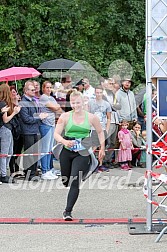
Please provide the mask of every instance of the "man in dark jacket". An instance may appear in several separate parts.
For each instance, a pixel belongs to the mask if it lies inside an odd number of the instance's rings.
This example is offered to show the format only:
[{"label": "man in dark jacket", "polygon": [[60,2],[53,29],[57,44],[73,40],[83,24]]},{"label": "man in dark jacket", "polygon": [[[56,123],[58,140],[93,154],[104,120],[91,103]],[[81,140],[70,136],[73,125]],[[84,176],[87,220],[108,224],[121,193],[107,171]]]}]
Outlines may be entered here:
[{"label": "man in dark jacket", "polygon": [[[21,127],[23,136],[23,140],[24,150],[27,154],[38,153],[38,143],[39,125],[42,119],[46,118],[47,117],[47,113],[39,113],[39,108],[34,98],[35,94],[35,89],[34,85],[32,81],[28,81],[25,83],[24,90],[24,94],[20,103],[21,107],[20,113]],[[26,177],[26,179],[30,180],[39,179],[36,177],[37,163],[38,157],[29,155],[30,156],[25,156],[23,160],[24,170]]]}]

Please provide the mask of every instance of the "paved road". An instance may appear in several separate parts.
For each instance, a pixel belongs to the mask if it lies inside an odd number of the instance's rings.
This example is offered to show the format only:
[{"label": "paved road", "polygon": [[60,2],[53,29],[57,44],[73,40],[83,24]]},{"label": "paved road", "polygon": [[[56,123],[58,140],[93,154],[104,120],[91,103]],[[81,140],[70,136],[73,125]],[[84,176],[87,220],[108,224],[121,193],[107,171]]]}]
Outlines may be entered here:
[{"label": "paved road", "polygon": [[[111,225],[103,224],[78,224],[74,225],[62,224],[61,225],[55,224],[0,224],[0,243],[1,251],[10,252],[30,251],[34,252],[66,251],[70,252],[75,251],[89,251],[93,252],[118,251],[166,251],[167,237],[164,235],[158,244],[153,243],[157,235],[129,235],[127,224],[115,224]],[[125,172],[117,168],[112,170],[108,173],[95,174],[82,184],[80,196],[75,206],[72,217],[81,219],[108,218],[137,218],[146,217],[146,202],[143,196],[142,187],[145,169],[139,168],[134,168],[133,171]],[[60,179],[53,181],[28,182],[23,180],[18,180],[17,184],[8,185],[4,184],[0,186],[1,194],[1,217],[8,218],[62,218],[62,213],[64,209],[68,189],[63,188]]]}]

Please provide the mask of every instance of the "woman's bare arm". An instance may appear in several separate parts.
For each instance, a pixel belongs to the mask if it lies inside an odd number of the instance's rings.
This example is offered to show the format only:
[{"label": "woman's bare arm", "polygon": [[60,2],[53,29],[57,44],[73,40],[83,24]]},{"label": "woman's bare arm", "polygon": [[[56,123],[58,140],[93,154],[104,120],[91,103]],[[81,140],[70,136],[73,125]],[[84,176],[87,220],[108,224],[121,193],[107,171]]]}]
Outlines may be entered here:
[{"label": "woman's bare arm", "polygon": [[68,120],[69,116],[69,112],[65,113],[63,113],[59,118],[57,122],[54,134],[54,137],[56,141],[63,144],[63,145],[69,147],[67,148],[71,148],[74,144],[75,143],[71,140],[68,140],[64,139],[61,135],[63,131],[64,130]]}]

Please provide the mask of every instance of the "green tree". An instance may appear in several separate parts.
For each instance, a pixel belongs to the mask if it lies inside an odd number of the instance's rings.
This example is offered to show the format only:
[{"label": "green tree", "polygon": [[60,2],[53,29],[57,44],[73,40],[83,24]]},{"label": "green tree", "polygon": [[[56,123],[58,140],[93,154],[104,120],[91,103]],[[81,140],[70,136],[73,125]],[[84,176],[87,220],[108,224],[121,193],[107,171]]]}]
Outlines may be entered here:
[{"label": "green tree", "polygon": [[127,61],[132,65],[134,72],[134,78],[136,83],[143,82],[145,78],[144,69],[145,14],[145,1],[133,0],[121,1],[123,0],[95,0],[75,0],[71,1],[65,0],[13,0],[1,0],[0,9],[0,69],[12,66],[32,66],[36,67],[44,61],[62,57],[74,60],[83,60],[88,62],[93,67],[103,76],[107,76],[109,66],[114,60],[123,59]]}]

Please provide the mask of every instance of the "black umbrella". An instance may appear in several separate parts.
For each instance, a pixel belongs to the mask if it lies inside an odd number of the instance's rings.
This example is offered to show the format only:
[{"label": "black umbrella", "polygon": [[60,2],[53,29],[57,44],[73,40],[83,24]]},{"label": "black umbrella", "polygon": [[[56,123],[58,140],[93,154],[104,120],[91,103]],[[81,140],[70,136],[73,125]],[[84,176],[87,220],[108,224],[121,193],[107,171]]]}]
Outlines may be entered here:
[{"label": "black umbrella", "polygon": [[83,65],[79,62],[72,61],[72,60],[65,59],[59,58],[61,59],[56,59],[44,62],[38,67],[38,70],[83,70],[85,69]]}]

